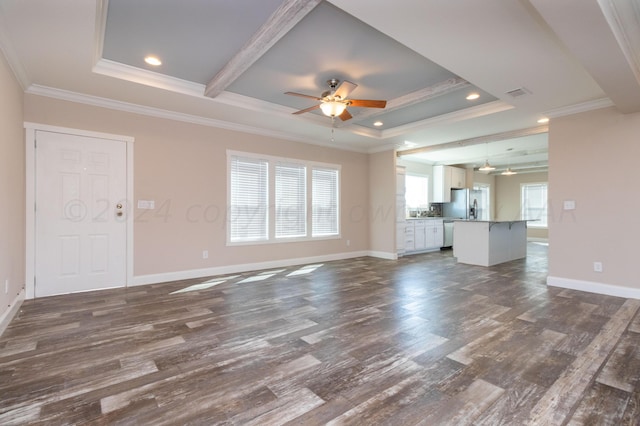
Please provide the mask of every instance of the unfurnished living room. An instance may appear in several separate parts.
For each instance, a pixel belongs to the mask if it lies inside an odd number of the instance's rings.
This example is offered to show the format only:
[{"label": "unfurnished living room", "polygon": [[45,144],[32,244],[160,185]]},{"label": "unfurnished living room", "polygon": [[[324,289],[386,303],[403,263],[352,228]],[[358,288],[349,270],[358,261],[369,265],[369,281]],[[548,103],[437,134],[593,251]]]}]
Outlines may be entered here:
[{"label": "unfurnished living room", "polygon": [[637,277],[640,135],[640,3],[636,0],[399,1],[369,0],[68,0],[0,1],[0,193],[5,201],[0,219],[0,409],[0,424],[127,424],[590,425],[632,425],[640,423],[640,281]]}]

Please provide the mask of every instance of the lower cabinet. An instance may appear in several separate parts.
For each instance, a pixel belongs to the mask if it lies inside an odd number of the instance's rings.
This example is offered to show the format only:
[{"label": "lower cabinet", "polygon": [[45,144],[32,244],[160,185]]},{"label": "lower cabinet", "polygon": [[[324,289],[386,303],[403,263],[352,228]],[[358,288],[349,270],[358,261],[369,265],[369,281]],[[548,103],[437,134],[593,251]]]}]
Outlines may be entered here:
[{"label": "lower cabinet", "polygon": [[443,246],[444,240],[443,242],[444,237],[443,220],[431,220],[427,221],[428,225],[425,229],[425,231],[427,242],[426,244],[427,248],[439,248]]},{"label": "lower cabinet", "polygon": [[406,249],[406,222],[396,222],[396,252],[400,255],[404,253]]},{"label": "lower cabinet", "polygon": [[405,252],[415,252],[439,249],[443,244],[443,220],[439,219],[416,219],[412,220],[408,220],[406,224],[405,243]]},{"label": "lower cabinet", "polygon": [[415,250],[424,250],[426,247],[425,220],[414,220],[415,234],[414,240],[415,242]]}]

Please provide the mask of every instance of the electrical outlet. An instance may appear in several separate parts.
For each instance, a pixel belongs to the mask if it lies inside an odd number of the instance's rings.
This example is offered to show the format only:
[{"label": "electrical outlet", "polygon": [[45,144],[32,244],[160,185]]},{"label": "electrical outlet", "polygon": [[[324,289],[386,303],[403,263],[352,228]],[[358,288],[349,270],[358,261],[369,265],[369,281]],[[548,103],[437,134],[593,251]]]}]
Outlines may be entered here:
[{"label": "electrical outlet", "polygon": [[202,258],[204,259],[208,259],[208,254],[209,256],[208,250],[203,250],[202,254]]},{"label": "electrical outlet", "polygon": [[603,266],[601,262],[594,262],[593,267],[594,271],[597,272],[603,272]]},{"label": "electrical outlet", "polygon": [[6,279],[5,282],[5,294],[8,294],[9,286],[9,279]]},{"label": "electrical outlet", "polygon": [[350,240],[346,240],[346,245],[349,246],[350,246]]}]

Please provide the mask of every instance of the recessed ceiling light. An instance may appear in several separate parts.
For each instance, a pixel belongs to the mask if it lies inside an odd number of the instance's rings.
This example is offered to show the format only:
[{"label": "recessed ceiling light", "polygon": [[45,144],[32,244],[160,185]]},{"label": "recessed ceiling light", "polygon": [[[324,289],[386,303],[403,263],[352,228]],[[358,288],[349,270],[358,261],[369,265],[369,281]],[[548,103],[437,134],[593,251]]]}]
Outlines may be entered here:
[{"label": "recessed ceiling light", "polygon": [[158,58],[154,56],[146,56],[144,59],[145,62],[150,65],[154,66],[158,66],[162,64],[161,60]]},{"label": "recessed ceiling light", "polygon": [[372,124],[377,127],[384,125],[383,124],[383,122],[379,121],[377,121]]},{"label": "recessed ceiling light", "polygon": [[480,96],[479,94],[474,92],[475,93],[471,93],[465,98],[468,100],[474,100],[479,98]]},{"label": "recessed ceiling light", "polygon": [[414,147],[418,145],[419,144],[409,141],[404,141],[404,145],[408,147]]},{"label": "recessed ceiling light", "polygon": [[549,118],[545,117],[538,119],[537,121],[538,123],[543,124],[547,123],[549,122]]}]

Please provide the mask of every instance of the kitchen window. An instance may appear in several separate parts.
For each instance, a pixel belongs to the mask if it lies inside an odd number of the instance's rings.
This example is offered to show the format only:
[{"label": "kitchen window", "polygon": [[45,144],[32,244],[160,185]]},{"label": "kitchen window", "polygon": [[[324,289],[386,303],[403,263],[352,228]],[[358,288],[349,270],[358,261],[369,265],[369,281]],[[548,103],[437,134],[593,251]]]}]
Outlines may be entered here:
[{"label": "kitchen window", "polygon": [[425,176],[411,175],[407,174],[405,180],[405,194],[406,208],[409,210],[427,210],[429,207],[429,179]]},{"label": "kitchen window", "polygon": [[[228,226],[228,244],[241,244],[307,240],[339,236],[339,177],[340,167],[335,165],[228,151],[228,201],[229,205]],[[312,208],[307,207],[310,200]]]},{"label": "kitchen window", "polygon": [[547,227],[547,183],[532,183],[528,184],[521,184],[521,219],[526,220],[533,220],[526,225],[529,227]]},{"label": "kitchen window", "polygon": [[474,190],[479,192],[479,198],[478,202],[479,206],[477,219],[489,221],[490,219],[490,211],[491,207],[490,202],[490,185],[485,183],[474,183],[473,188]]}]

